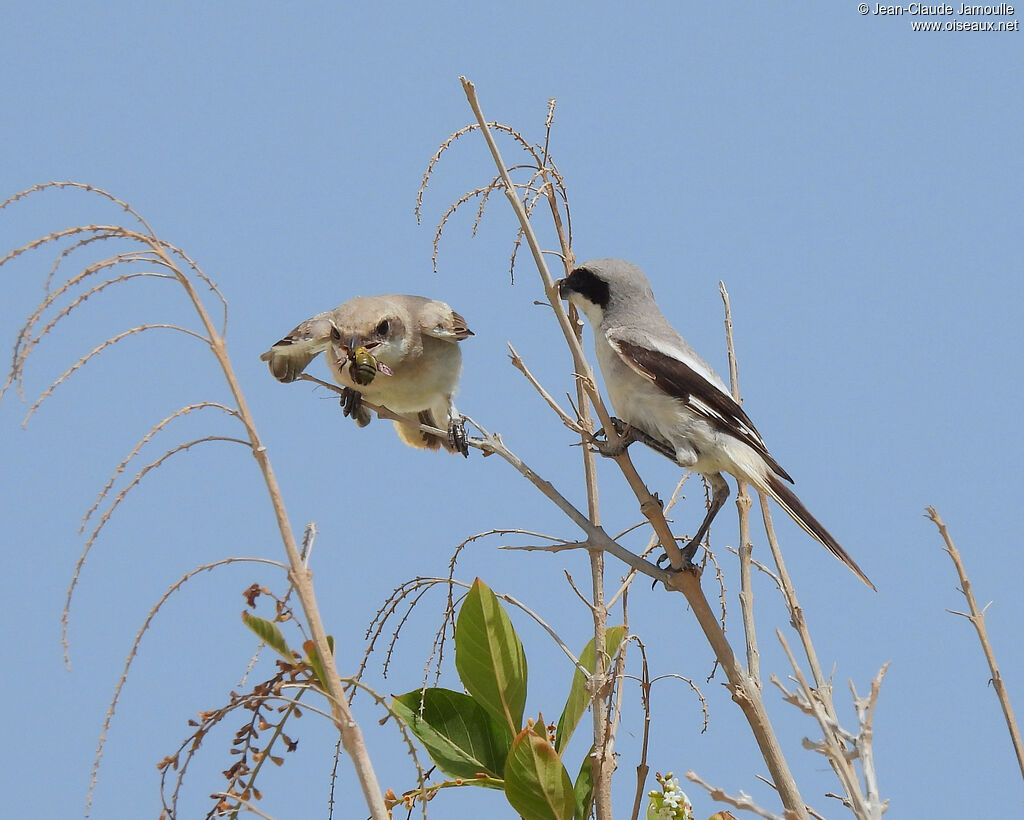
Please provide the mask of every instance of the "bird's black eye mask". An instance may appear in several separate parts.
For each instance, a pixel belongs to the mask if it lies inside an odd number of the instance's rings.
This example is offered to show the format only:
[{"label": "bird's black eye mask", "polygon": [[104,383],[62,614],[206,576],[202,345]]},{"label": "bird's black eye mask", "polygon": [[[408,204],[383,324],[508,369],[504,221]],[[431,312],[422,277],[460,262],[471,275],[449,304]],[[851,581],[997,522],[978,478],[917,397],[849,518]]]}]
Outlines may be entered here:
[{"label": "bird's black eye mask", "polygon": [[589,301],[598,306],[603,310],[607,309],[610,299],[609,284],[592,271],[582,267],[574,269],[567,278],[563,281],[561,289],[563,296],[570,292],[576,292]]}]

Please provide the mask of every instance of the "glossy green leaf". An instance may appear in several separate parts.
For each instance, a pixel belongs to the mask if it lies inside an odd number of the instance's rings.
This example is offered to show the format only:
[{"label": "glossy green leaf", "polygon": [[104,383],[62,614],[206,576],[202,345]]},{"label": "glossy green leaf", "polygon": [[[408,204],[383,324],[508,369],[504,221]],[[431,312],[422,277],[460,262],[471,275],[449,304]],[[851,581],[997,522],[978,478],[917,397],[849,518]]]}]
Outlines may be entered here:
[{"label": "glossy green leaf", "polygon": [[[557,725],[555,746],[559,754],[563,752],[577,726],[589,703],[589,695],[586,688],[586,678],[578,667],[575,671],[567,701]],[[609,658],[615,658],[625,633],[625,627],[620,625],[606,628],[605,647]],[[579,657],[580,663],[589,673],[593,673],[595,665],[594,641],[592,637]]]},{"label": "glossy green leaf", "polygon": [[592,747],[584,759],[574,785],[574,799],[575,803],[574,814],[574,820],[588,820],[592,810],[594,784],[593,779],[592,756],[594,748]]},{"label": "glossy green leaf", "polygon": [[255,616],[243,611],[242,620],[262,641],[291,663],[295,663],[295,658],[288,647],[282,632],[275,623]]},{"label": "glossy green leaf", "polygon": [[[324,691],[328,691],[326,671],[315,644],[312,640],[308,640],[303,643],[303,647],[306,652],[306,658],[307,662],[313,670],[316,677]],[[326,639],[330,651],[333,656],[334,650],[334,645],[333,636],[327,635]]]},{"label": "glossy green leaf", "polygon": [[492,591],[477,578],[462,604],[456,626],[455,639],[457,671],[463,684],[472,697],[515,735],[521,728],[526,699],[527,677],[527,664],[524,650],[508,616]]},{"label": "glossy green leaf", "polygon": [[480,784],[501,789],[505,764],[512,736],[468,695],[450,690],[438,688],[411,691],[392,700],[393,708],[424,746],[433,761],[443,773],[450,777],[469,779],[485,774],[494,780]]},{"label": "glossy green leaf", "polygon": [[572,783],[560,759],[551,743],[542,739],[529,727],[519,733],[513,742],[505,768],[505,792],[510,805],[526,820],[572,820],[575,809],[575,800]]}]

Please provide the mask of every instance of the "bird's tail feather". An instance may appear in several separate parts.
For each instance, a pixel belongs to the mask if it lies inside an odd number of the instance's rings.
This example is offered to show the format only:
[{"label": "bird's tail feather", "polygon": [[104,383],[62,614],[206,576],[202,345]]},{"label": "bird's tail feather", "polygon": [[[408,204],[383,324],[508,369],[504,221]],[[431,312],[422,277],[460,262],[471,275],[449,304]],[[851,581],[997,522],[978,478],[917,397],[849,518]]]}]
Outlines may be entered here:
[{"label": "bird's tail feather", "polygon": [[825,528],[807,509],[791,489],[776,475],[770,473],[766,476],[754,478],[753,483],[761,490],[773,498],[807,533],[824,546],[855,573],[863,582],[877,592],[875,586],[852,558]]},{"label": "bird's tail feather", "polygon": [[[409,446],[420,449],[437,450],[443,448],[450,452],[458,452],[449,441],[447,436],[441,437],[426,433],[414,426],[398,421],[393,421],[394,425],[401,440]],[[442,429],[445,427],[438,424],[434,414],[430,409],[414,414],[410,413],[403,415],[418,423]]]}]

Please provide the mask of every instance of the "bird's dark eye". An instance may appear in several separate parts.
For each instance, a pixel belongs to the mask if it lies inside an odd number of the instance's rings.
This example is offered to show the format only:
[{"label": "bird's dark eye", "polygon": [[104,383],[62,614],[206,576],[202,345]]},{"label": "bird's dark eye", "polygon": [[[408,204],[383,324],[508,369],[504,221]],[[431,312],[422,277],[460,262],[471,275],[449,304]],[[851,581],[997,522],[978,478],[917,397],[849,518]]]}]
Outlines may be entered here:
[{"label": "bird's dark eye", "polygon": [[390,323],[388,319],[384,319],[376,327],[374,332],[376,336],[383,337],[388,334],[390,327]]},{"label": "bird's dark eye", "polygon": [[337,327],[332,325],[331,332],[330,334],[332,339],[336,341],[339,341],[341,337],[340,332]]}]

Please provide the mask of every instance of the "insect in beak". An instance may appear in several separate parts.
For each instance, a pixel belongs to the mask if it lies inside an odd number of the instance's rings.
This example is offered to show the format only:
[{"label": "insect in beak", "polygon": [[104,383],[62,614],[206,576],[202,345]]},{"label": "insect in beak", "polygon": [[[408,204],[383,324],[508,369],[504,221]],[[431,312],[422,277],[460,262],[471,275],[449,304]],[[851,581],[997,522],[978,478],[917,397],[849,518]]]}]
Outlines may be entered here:
[{"label": "insect in beak", "polygon": [[391,368],[379,361],[369,352],[370,348],[378,346],[379,342],[372,342],[349,349],[348,357],[349,375],[356,384],[364,386],[372,383],[378,371],[389,376],[394,374]]}]

